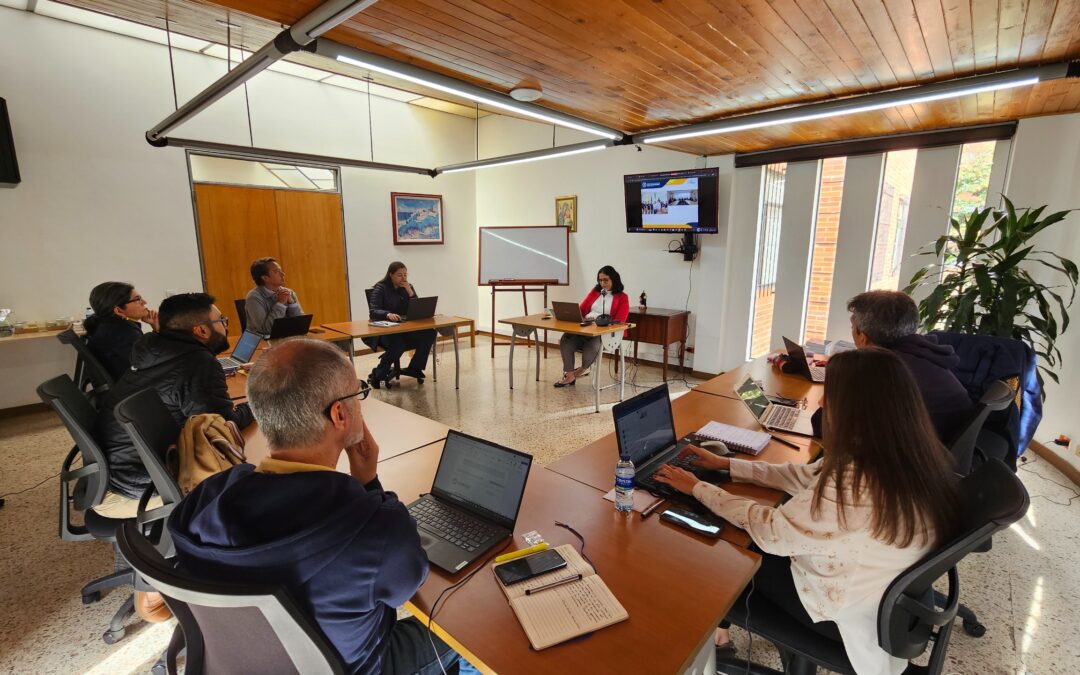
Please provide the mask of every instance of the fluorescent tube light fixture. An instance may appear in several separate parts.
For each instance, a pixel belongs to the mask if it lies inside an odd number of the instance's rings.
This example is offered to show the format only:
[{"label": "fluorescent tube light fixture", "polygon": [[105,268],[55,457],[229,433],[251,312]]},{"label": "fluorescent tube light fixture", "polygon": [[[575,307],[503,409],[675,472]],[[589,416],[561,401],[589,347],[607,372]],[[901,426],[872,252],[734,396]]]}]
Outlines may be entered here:
[{"label": "fluorescent tube light fixture", "polygon": [[650,144],[725,133],[730,133],[785,124],[824,119],[885,109],[903,105],[917,104],[1031,85],[1043,81],[1067,76],[1068,64],[1052,64],[978,76],[843,99],[750,114],[733,118],[688,125],[684,127],[642,134],[635,137],[634,141]]},{"label": "fluorescent tube light fixture", "polygon": [[605,149],[614,145],[609,141],[594,141],[511,155],[437,168],[436,173],[444,174],[481,169],[569,156]]},{"label": "fluorescent tube light fixture", "polygon": [[528,106],[517,104],[513,101],[505,101],[495,94],[487,95],[462,87],[449,86],[438,81],[452,79],[433,74],[430,78],[408,73],[401,69],[390,67],[368,60],[342,54],[338,54],[333,57],[340,62],[366,69],[470,100],[482,104],[556,125],[573,129],[614,140],[622,137],[620,133],[598,126],[575,122],[562,116],[550,115],[540,111],[539,106]]}]

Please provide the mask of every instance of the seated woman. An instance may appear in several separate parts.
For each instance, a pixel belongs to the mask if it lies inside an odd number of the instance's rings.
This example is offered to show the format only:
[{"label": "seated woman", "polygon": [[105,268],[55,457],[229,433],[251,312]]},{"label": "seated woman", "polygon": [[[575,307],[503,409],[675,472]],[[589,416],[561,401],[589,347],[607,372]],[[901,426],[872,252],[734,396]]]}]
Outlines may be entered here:
[{"label": "seated woman", "polygon": [[[732,481],[758,484],[786,492],[792,497],[780,507],[769,507],[700,481],[691,473],[667,464],[657,472],[656,479],[693,496],[715,513],[748,532],[763,558],[751,588],[818,634],[842,642],[854,669],[860,673],[902,673],[908,664],[882,650],[877,640],[877,611],[886,588],[904,570],[953,537],[960,518],[958,493],[950,455],[938,439],[911,372],[895,354],[878,347],[841,352],[831,358],[824,399],[824,457],[820,463],[771,465],[763,462],[720,457],[699,448],[688,449],[695,466],[730,471]],[[731,649],[725,622],[717,635],[718,650]],[[746,591],[736,604],[748,601]]]},{"label": "seated woman", "polygon": [[[377,367],[369,374],[369,382],[374,388],[378,388],[393,375],[393,366],[407,350],[415,350],[409,366],[401,369],[400,374],[423,379],[428,357],[436,336],[434,329],[409,332],[378,337],[377,345],[385,349]],[[369,314],[371,320],[401,321],[407,310],[410,298],[418,297],[415,289],[408,281],[408,272],[403,262],[394,261],[390,264],[385,277],[373,286],[369,300]]]},{"label": "seated woman", "polygon": [[132,347],[137,339],[143,334],[140,322],[145,322],[156,332],[158,328],[158,312],[147,307],[147,303],[132,285],[124,282],[105,282],[96,286],[90,293],[89,302],[94,314],[86,320],[85,327],[88,335],[87,346],[107,370],[114,380],[131,369],[130,358]]},{"label": "seated woman", "polygon": [[[580,305],[582,315],[585,319],[594,320],[601,314],[609,315],[612,323],[625,323],[629,314],[629,301],[619,274],[612,266],[608,265],[601,268],[597,274],[597,283]],[[562,379],[553,386],[558,388],[574,385],[577,377],[585,373],[601,353],[602,341],[600,337],[589,337],[577,335],[563,334],[560,343],[564,374]],[[580,368],[574,368],[575,352],[582,351],[582,364]]]}]

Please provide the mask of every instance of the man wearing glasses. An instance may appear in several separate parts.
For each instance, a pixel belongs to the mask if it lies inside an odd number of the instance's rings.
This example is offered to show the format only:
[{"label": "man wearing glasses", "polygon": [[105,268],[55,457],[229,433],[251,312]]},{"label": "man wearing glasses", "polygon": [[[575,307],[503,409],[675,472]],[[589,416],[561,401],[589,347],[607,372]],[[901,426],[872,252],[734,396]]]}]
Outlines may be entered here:
[{"label": "man wearing glasses", "polygon": [[152,482],[130,438],[115,418],[113,410],[118,402],[142,389],[154,388],[181,427],[189,416],[205,413],[216,413],[244,428],[254,420],[246,403],[234,407],[229,395],[225,375],[215,356],[228,348],[227,328],[228,321],[214,303],[214,297],[203,293],[186,293],[172,296],[161,303],[158,314],[159,331],[138,338],[131,350],[131,370],[124,373],[110,390],[98,416],[95,435],[109,462],[110,480],[108,490],[101,504],[93,509],[100,515],[110,518],[130,518],[136,515],[138,500]]},{"label": "man wearing glasses", "polygon": [[[324,342],[302,338],[279,343],[262,354],[248,377],[247,394],[271,454],[256,467],[244,463],[204,480],[176,508],[168,522],[180,563],[193,573],[218,582],[283,585],[315,622],[340,654],[346,672],[370,674],[440,673],[459,659],[449,646],[432,635],[414,618],[396,621],[396,609],[410,599],[428,575],[428,563],[414,522],[395,494],[384,490],[376,476],[379,448],[364,422],[361,403],[370,391],[338,349]],[[343,451],[349,460],[349,475],[334,470]]]}]

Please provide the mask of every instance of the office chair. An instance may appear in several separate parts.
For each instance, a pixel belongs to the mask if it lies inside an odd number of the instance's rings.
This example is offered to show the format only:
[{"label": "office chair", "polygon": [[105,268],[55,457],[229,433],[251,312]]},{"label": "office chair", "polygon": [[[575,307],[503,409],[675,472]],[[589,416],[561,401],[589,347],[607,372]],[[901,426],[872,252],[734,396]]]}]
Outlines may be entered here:
[{"label": "office chair", "polygon": [[[181,490],[168,468],[167,455],[168,448],[176,443],[181,431],[170,412],[154,389],[145,389],[125,398],[116,405],[115,416],[132,441],[152,481],[153,489],[145,492],[141,499],[137,524],[144,529],[152,527],[158,550],[168,559],[175,555],[171,538],[164,521],[182,498]],[[160,496],[163,502],[162,506],[147,511],[148,500],[155,493]]]},{"label": "office chair", "polygon": [[[76,444],[63,461],[60,477],[59,532],[61,540],[70,541],[101,540],[115,542],[115,531],[124,520],[106,518],[95,513],[91,508],[101,503],[109,483],[109,471],[107,459],[89,431],[93,427],[97,413],[69,376],[62,375],[42,383],[37,389],[38,397],[56,411]],[[82,603],[86,605],[99,601],[104,591],[133,584],[134,575],[117,554],[114,572],[87,584],[81,589]],[[133,593],[111,619],[109,628],[101,638],[108,644],[113,644],[125,636],[125,621],[135,612]],[[70,509],[84,513],[84,526],[72,525]],[[82,467],[75,469],[71,466],[80,456]]]},{"label": "office chair", "polygon": [[96,357],[87,345],[84,338],[70,328],[57,334],[57,339],[62,343],[70,346],[75,349],[77,357],[74,372],[74,381],[78,390],[83,392],[96,406],[103,397],[105,392],[114,384],[114,380],[107,370]]},{"label": "office chair", "polygon": [[[369,382],[373,388],[378,389],[384,385],[388,390],[392,388],[391,380],[400,384],[401,368],[399,357],[393,364],[387,376],[384,380],[376,380],[369,375]],[[380,344],[378,337],[374,338],[362,338],[362,342],[371,349],[374,353],[378,353],[378,348]],[[365,296],[370,315],[372,288],[365,288]],[[424,379],[417,380],[422,383]]]},{"label": "office chair", "polygon": [[246,330],[246,298],[234,299],[234,305],[237,312],[240,325],[242,331]]},{"label": "office chair", "polygon": [[177,673],[176,658],[181,647],[186,650],[185,674],[197,675],[207,672],[236,672],[338,674],[345,672],[339,655],[320,630],[304,613],[283,588],[274,586],[232,584],[197,577],[181,569],[174,568],[139,531],[135,523],[127,522],[117,533],[117,543],[124,556],[141,577],[163,595],[179,624],[166,654],[168,673]]},{"label": "office chair", "polygon": [[959,430],[948,446],[955,462],[957,474],[964,475],[970,473],[977,445],[977,441],[990,413],[1006,409],[1014,401],[1015,391],[1006,382],[998,380],[988,386],[963,427]]},{"label": "office chair", "polygon": [[[942,671],[953,624],[959,605],[959,581],[956,564],[991,536],[1020,519],[1029,507],[1029,497],[1022,483],[1004,463],[992,459],[961,480],[959,486],[964,508],[961,534],[900,574],[887,588],[878,610],[878,643],[888,654],[910,661],[921,656],[930,641],[934,642],[927,665],[910,664],[904,672],[909,675],[936,675]],[[838,673],[856,675],[841,642],[829,639],[795,621],[787,613],[760,595],[751,594],[737,599],[726,619],[772,642],[780,652],[785,674],[810,675],[819,667]],[[748,670],[746,660],[731,656],[718,659],[717,671],[724,673],[777,674],[775,670],[751,663]],[[945,574],[948,578],[948,593],[944,602],[926,602],[933,597],[933,583]]]}]

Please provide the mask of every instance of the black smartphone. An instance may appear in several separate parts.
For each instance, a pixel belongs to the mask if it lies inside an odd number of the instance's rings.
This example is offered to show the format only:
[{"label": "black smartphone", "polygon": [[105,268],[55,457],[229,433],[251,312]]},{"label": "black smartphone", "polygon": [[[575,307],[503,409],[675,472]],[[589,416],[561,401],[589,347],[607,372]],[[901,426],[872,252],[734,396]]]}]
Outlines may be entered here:
[{"label": "black smartphone", "polygon": [[555,549],[548,549],[543,551],[501,564],[494,568],[495,573],[503,584],[507,586],[522,582],[534,577],[559,569],[566,567],[567,563],[563,557]]},{"label": "black smartphone", "polygon": [[715,523],[709,520],[704,516],[682,508],[669,508],[661,514],[660,518],[701,535],[711,538],[718,538],[722,530],[722,524]]}]

